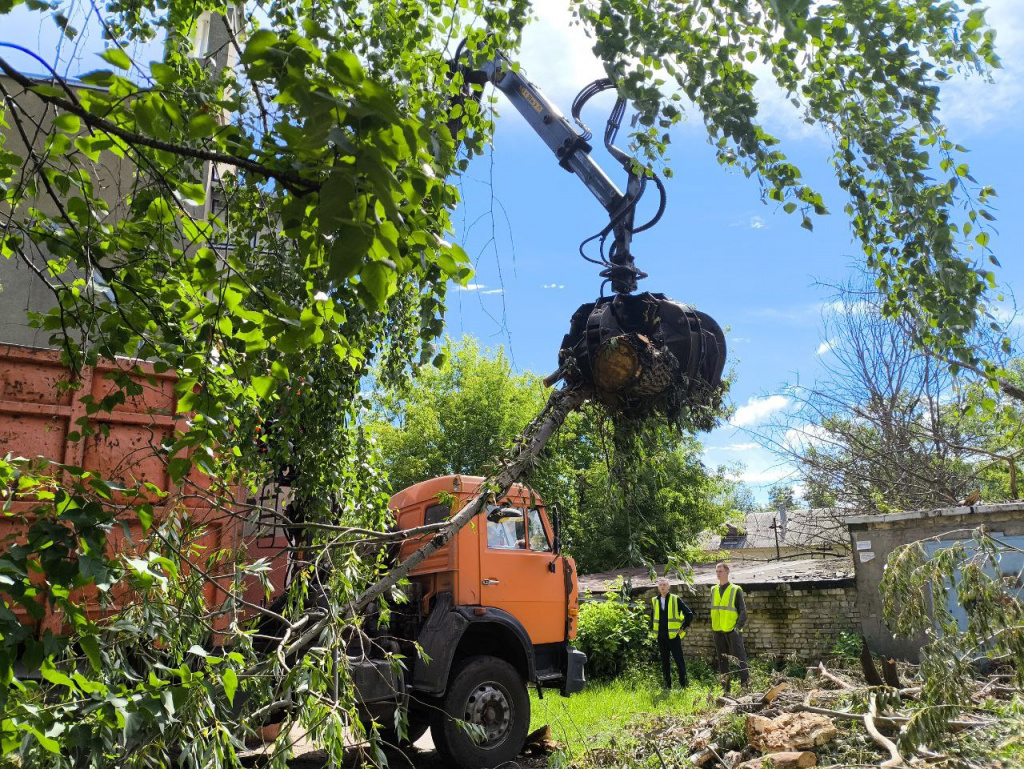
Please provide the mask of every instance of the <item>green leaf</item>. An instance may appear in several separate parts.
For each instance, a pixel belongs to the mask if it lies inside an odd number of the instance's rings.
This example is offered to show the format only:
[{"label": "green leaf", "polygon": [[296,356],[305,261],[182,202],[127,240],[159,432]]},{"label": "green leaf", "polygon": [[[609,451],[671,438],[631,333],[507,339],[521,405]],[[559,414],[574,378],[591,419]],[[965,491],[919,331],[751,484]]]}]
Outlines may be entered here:
[{"label": "green leaf", "polygon": [[78,642],[86,656],[92,667],[96,672],[100,672],[102,668],[102,658],[98,641],[94,635],[83,635],[79,637]]},{"label": "green leaf", "polygon": [[93,147],[94,140],[89,137],[84,136],[80,136],[74,140],[74,146],[86,155],[91,161],[96,162],[99,160],[100,152]]},{"label": "green leaf", "polygon": [[59,742],[47,736],[34,727],[29,727],[29,729],[43,748],[52,753],[59,755],[61,754],[61,750]]},{"label": "green leaf", "polygon": [[360,272],[360,280],[370,293],[376,302],[378,308],[383,308],[388,298],[393,291],[395,279],[394,271],[388,268],[380,262],[375,261],[364,265]]},{"label": "green leaf", "polygon": [[132,66],[131,60],[125,52],[120,48],[115,47],[107,49],[100,54],[101,58],[114,66],[124,70],[129,70]]},{"label": "green leaf", "polygon": [[64,686],[73,691],[77,691],[77,688],[71,678],[66,675],[55,668],[49,659],[44,659],[41,664],[39,670],[42,677],[49,682],[59,686]]},{"label": "green leaf", "polygon": [[266,52],[279,42],[279,38],[277,34],[270,30],[262,29],[254,33],[249,39],[247,43],[241,59],[243,64],[250,64],[255,62],[261,58]]},{"label": "green leaf", "polygon": [[274,385],[275,380],[273,376],[257,376],[252,378],[252,386],[258,397],[264,400],[269,395]]},{"label": "green leaf", "polygon": [[368,227],[364,226],[352,225],[339,230],[328,254],[328,271],[330,279],[335,285],[339,285],[359,272],[360,267],[366,258],[369,249],[373,242],[373,231]]},{"label": "green leaf", "polygon": [[68,113],[60,113],[54,120],[54,126],[66,133],[76,133],[80,130],[81,124],[80,118],[76,115]]},{"label": "green leaf", "polygon": [[178,72],[175,68],[161,62],[151,62],[150,69],[154,79],[158,83],[162,86],[166,87],[176,82],[180,77]]},{"label": "green leaf", "polygon": [[152,525],[154,518],[153,506],[149,504],[142,504],[137,509],[137,514],[141,525],[144,532],[148,532]]},{"label": "green leaf", "polygon": [[213,135],[219,126],[214,117],[206,113],[198,113],[190,118],[188,126],[188,134],[189,138],[205,138]]},{"label": "green leaf", "polygon": [[223,673],[223,682],[225,694],[229,702],[233,705],[234,699],[238,686],[238,679],[237,674],[233,668],[226,668]]}]

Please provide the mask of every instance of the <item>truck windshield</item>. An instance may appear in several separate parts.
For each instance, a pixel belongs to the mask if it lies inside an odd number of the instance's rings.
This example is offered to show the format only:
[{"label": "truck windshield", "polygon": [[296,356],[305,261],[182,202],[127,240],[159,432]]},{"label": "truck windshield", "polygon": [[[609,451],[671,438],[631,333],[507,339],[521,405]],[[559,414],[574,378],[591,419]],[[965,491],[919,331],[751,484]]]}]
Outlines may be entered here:
[{"label": "truck windshield", "polygon": [[539,511],[536,508],[529,510],[529,522],[528,526],[530,549],[535,551],[546,552],[550,552],[552,548],[546,532],[543,525]]}]

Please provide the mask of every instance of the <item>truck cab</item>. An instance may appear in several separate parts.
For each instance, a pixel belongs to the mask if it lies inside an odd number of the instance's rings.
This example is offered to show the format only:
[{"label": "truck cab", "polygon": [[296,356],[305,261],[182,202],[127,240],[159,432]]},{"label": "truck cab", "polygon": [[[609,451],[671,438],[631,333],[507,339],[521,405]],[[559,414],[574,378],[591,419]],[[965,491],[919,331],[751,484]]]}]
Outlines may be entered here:
[{"label": "truck cab", "polygon": [[[504,498],[485,505],[476,519],[410,573],[410,603],[403,609],[396,606],[388,631],[412,660],[404,684],[409,696],[409,737],[413,739],[430,727],[436,748],[452,763],[461,767],[490,767],[512,760],[523,747],[530,720],[527,686],[556,689],[564,696],[583,690],[585,656],[570,645],[577,634],[578,584],[574,560],[564,555],[542,499],[528,488],[516,483]],[[409,531],[443,522],[479,491],[485,479],[476,476],[450,475],[421,482],[395,495],[390,502],[400,530]],[[429,529],[405,539],[398,557],[404,560],[434,533]],[[468,731],[456,721],[466,721],[478,729]],[[426,655],[418,655],[411,642],[416,642]]]}]

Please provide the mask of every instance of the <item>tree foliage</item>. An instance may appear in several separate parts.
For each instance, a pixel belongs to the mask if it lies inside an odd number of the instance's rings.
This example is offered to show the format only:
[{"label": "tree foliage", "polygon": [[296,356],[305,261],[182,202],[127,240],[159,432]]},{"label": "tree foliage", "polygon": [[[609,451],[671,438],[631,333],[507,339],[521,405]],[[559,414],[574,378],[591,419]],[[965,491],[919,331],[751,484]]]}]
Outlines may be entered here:
[{"label": "tree foliage", "polygon": [[[891,554],[881,583],[885,621],[902,637],[923,639],[921,675],[924,681],[922,697],[927,706],[916,712],[912,720],[901,731],[901,742],[910,748],[920,744],[941,745],[951,737],[949,723],[970,699],[971,682],[979,666],[986,662],[1005,664],[1019,687],[1024,681],[1024,608],[1019,583],[1019,570],[1011,567],[1015,559],[1019,564],[1020,548],[1006,538],[982,527],[950,532],[900,547]],[[959,620],[953,611],[953,607],[962,608],[966,621]],[[943,545],[931,550],[929,545]],[[948,540],[959,539],[950,546]]]},{"label": "tree foliage", "polygon": [[844,209],[885,300],[885,315],[912,317],[915,343],[940,351],[954,362],[997,376],[1001,368],[975,350],[969,337],[995,276],[972,252],[999,264],[988,248],[993,188],[976,183],[963,156],[966,150],[949,138],[941,119],[939,82],[968,73],[984,75],[999,64],[983,9],[973,0],[963,2],[923,0],[859,0],[852,2],[702,0],[572,0],[579,18],[595,31],[595,48],[612,77],[640,109],[644,144],[656,158],[669,140],[665,131],[690,109],[702,118],[720,162],[759,179],[765,199],[779,203],[787,213],[800,213],[805,228],[812,229],[812,216],[828,213],[821,194],[809,186],[760,121],[754,65],[760,65],[770,85],[781,87],[807,122],[821,126],[832,142],[831,162],[839,184],[848,196]]},{"label": "tree foliage", "polygon": [[[702,464],[700,444],[690,435],[680,435],[667,427],[647,430],[642,441],[625,451],[615,449],[615,425],[595,409],[588,408],[570,416],[528,478],[530,485],[561,514],[565,544],[584,573],[628,566],[662,563],[693,546],[700,531],[720,525],[731,511],[732,486],[721,470],[711,471]],[[453,473],[485,475],[512,439],[532,420],[547,398],[540,376],[514,373],[502,350],[482,350],[472,337],[444,346],[441,367],[428,367],[398,392],[378,392],[369,427],[395,491],[433,476]]]},{"label": "tree foliage", "polygon": [[[886,512],[960,504],[975,490],[988,502],[1010,499],[1008,476],[1015,471],[1020,432],[1013,420],[1018,411],[1015,400],[997,393],[965,371],[954,377],[941,359],[913,345],[913,323],[908,318],[888,319],[883,314],[884,299],[870,282],[856,280],[839,288],[824,316],[823,333],[831,348],[821,362],[825,372],[814,384],[793,389],[798,408],[764,432],[768,445],[796,463],[811,506]],[[991,337],[978,333],[973,344],[979,349],[987,349],[994,359],[1004,358],[993,346]],[[1013,382],[1013,361],[1005,362],[1005,377]]]},{"label": "tree foliage", "polygon": [[[385,389],[434,356],[448,283],[469,278],[466,254],[445,240],[458,198],[455,177],[491,136],[488,113],[461,97],[464,83],[445,63],[464,36],[472,49],[514,51],[531,5],[525,0],[416,0],[248,3],[114,0],[94,12],[103,24],[106,68],[72,86],[59,77],[29,80],[0,58],[5,145],[0,155],[5,211],[0,254],[20,261],[51,292],[53,309],[36,318],[72,370],[121,356],[176,373],[180,427],[151,450],[186,494],[229,516],[239,514],[238,498],[289,467],[307,523],[383,531],[387,484],[359,424],[361,382],[375,364]],[[123,490],[82,470],[11,457],[0,461],[4,513],[24,525],[25,541],[0,554],[5,605],[0,613],[1,746],[33,766],[167,765],[180,745],[185,766],[237,766],[240,735],[260,724],[285,691],[306,693],[287,719],[300,723],[338,760],[347,729],[358,729],[351,683],[342,664],[347,602],[385,568],[357,536],[307,529],[290,600],[273,620],[287,631],[273,649],[258,649],[240,602],[246,572],[257,578],[266,564],[244,565],[244,553],[204,553],[177,497],[151,500],[156,491],[129,477]],[[641,110],[640,142],[657,158],[685,95],[703,117],[720,160],[759,178],[765,197],[805,216],[825,212],[824,203],[758,123],[751,62],[765,62],[778,83],[832,136],[837,177],[849,196],[847,211],[886,298],[886,311],[914,318],[914,338],[958,363],[999,375],[967,342],[992,276],[966,249],[987,250],[990,188],[977,186],[937,116],[937,81],[997,64],[982,10],[926,0],[862,0],[833,4],[801,2],[570,0],[616,84]],[[671,542],[681,527],[648,526],[644,506],[677,514],[693,502],[683,484],[696,471],[693,450],[655,433],[643,458],[652,471],[611,467],[607,472],[636,507],[624,520],[631,541]],[[110,395],[85,404],[78,439],[94,439],[101,416],[139,393],[141,369],[111,377]],[[134,507],[146,531],[135,556],[105,548],[125,505]],[[616,526],[606,478],[595,464],[577,492]],[[45,605],[59,613],[64,627],[32,638],[13,616],[14,604],[37,616]],[[232,17],[220,50],[194,51],[197,20]],[[27,6],[72,39],[71,3],[32,0]],[[104,622],[83,610],[90,592],[104,603],[130,592],[140,601]],[[314,641],[302,636],[310,591],[323,598]],[[129,52],[154,39],[164,41],[161,62],[134,61]],[[42,684],[15,675],[15,662],[42,676]],[[271,762],[283,766],[289,744],[281,738]],[[211,636],[211,621],[229,618],[223,636]],[[662,89],[662,73],[675,80],[680,94]],[[211,654],[211,637],[230,651]],[[615,429],[616,442],[637,438]],[[4,0],[4,14],[22,3]]]}]

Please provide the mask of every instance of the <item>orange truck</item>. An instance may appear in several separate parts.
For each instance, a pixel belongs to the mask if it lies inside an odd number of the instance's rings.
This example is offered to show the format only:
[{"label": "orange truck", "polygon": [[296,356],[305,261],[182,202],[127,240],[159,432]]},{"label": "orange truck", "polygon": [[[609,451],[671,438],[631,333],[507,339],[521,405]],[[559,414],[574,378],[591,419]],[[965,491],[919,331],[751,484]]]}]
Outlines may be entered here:
[{"label": "orange truck", "polygon": [[[398,703],[408,705],[407,739],[414,740],[430,728],[436,748],[454,765],[464,769],[496,766],[514,758],[522,749],[531,717],[527,686],[556,689],[566,696],[583,689],[585,655],[573,648],[578,612],[577,577],[573,560],[562,553],[558,535],[539,496],[518,484],[499,503],[486,506],[478,518],[409,574],[408,602],[394,605],[386,626],[370,615],[364,625],[378,653],[353,650],[347,661],[365,715],[393,733]],[[176,430],[187,426],[177,411],[173,373],[157,374],[143,364],[141,376],[127,364],[102,363],[81,373],[80,389],[72,391],[57,386],[69,376],[54,351],[0,344],[0,455],[42,456],[59,463],[81,467],[115,481],[152,483],[186,506],[193,520],[204,523],[203,546],[217,551],[244,548],[248,558],[268,557],[273,565],[269,579],[279,593],[284,587],[288,555],[285,539],[264,537],[259,523],[221,515],[193,495],[177,496],[158,450]],[[395,495],[391,502],[399,529],[407,530],[443,521],[476,493],[484,479],[467,476],[448,476],[419,483]],[[100,399],[112,391],[111,374],[127,373],[142,390],[107,412],[87,415],[81,397]],[[31,516],[30,504],[22,503],[0,518],[0,550],[18,540]],[[130,510],[108,536],[112,553],[131,549],[142,528]],[[50,612],[20,613],[25,630],[38,637],[61,626],[61,619]],[[97,618],[117,611],[119,598],[105,605],[86,597],[89,613]],[[211,607],[224,603],[227,593],[210,583],[205,599]],[[408,665],[399,674],[383,652],[403,653]],[[397,556],[405,558],[424,541],[410,536]],[[263,591],[255,584],[245,598],[253,602],[263,601]],[[76,439],[84,419],[96,428],[90,436]],[[457,722],[466,721],[478,728],[467,730]]]},{"label": "orange truck", "polygon": [[[411,600],[393,612],[387,633],[407,640],[399,646],[413,662],[402,683],[409,696],[409,739],[414,740],[429,727],[437,750],[458,767],[493,767],[511,760],[522,750],[531,717],[527,685],[558,689],[564,697],[583,690],[585,655],[572,647],[578,616],[578,585],[574,561],[562,553],[559,537],[539,496],[517,483],[500,503],[489,505],[447,545],[410,572]],[[400,529],[406,530],[443,521],[478,492],[484,478],[453,475],[425,481],[396,494],[390,501]],[[475,736],[459,725],[456,718],[480,727]],[[417,549],[416,541],[403,544],[402,557]],[[420,658],[411,645],[414,639],[426,654]]]}]

